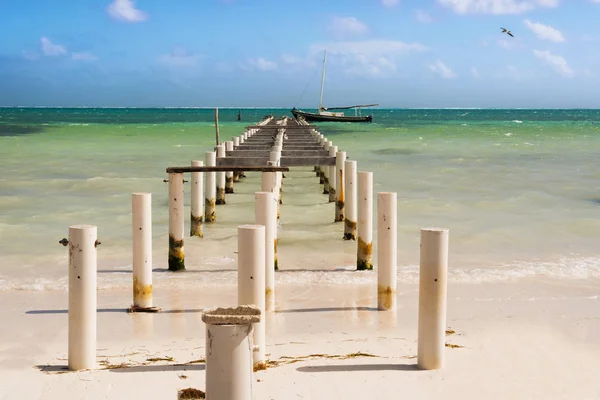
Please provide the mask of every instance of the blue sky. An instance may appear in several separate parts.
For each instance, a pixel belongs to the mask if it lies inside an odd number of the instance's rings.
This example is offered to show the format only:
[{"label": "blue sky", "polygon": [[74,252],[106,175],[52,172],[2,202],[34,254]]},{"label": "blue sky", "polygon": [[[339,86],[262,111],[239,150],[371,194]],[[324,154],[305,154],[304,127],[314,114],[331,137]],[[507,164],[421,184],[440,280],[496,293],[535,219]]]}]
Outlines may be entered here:
[{"label": "blue sky", "polygon": [[[327,107],[376,102],[383,107],[600,107],[600,23],[600,0],[306,0],[302,1],[246,0],[0,0],[0,106],[86,106],[317,107],[323,49],[328,50],[324,103]],[[514,37],[501,33],[500,26],[510,29]]]}]

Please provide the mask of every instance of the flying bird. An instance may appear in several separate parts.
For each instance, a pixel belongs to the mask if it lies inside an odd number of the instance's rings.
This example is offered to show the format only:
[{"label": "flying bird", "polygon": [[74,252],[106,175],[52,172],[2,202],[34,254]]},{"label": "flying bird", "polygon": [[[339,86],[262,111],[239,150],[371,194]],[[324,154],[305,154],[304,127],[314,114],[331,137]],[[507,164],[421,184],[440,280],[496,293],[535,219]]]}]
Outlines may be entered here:
[{"label": "flying bird", "polygon": [[507,34],[512,37],[514,37],[510,31],[504,28],[501,28],[502,32]]}]

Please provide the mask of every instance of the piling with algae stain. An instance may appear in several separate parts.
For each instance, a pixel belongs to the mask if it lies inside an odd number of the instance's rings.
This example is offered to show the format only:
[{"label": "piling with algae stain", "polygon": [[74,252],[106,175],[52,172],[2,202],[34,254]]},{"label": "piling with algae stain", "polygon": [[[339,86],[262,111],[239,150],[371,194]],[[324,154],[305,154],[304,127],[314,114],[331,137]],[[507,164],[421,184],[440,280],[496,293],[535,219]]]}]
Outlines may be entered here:
[{"label": "piling with algae stain", "polygon": [[358,237],[357,250],[357,270],[373,270],[372,257],[372,242],[367,243],[360,237]]},{"label": "piling with algae stain", "polygon": [[393,307],[393,302],[395,291],[391,287],[387,286],[378,286],[378,304],[381,308],[385,309],[389,309]]},{"label": "piling with algae stain", "polygon": [[213,222],[216,220],[215,205],[215,200],[213,199],[205,199],[205,221],[208,222]]},{"label": "piling with algae stain", "polygon": [[152,284],[146,285],[140,282],[138,278],[135,275],[133,278],[133,297],[136,302],[144,300],[152,299]]},{"label": "piling with algae stain", "polygon": [[335,202],[336,194],[336,189],[330,186],[329,187],[329,202]]},{"label": "piling with algae stain", "polygon": [[340,179],[338,187],[336,189],[338,192],[336,204],[335,222],[340,222],[345,219],[344,214],[345,199],[344,194],[344,190],[343,171],[340,169],[339,174]]},{"label": "piling with algae stain", "polygon": [[227,176],[226,178],[226,182],[225,193],[231,194],[234,193],[233,180],[233,176]]},{"label": "piling with algae stain", "polygon": [[276,237],[274,240],[274,270],[277,271],[278,271],[278,266],[277,249],[278,240]]},{"label": "piling with algae stain", "polygon": [[348,219],[345,219],[345,226],[344,239],[347,240],[356,240],[356,222],[352,221]]},{"label": "piling with algae stain", "polygon": [[226,204],[225,197],[225,188],[219,187],[217,187],[217,192],[216,203],[217,205]]},{"label": "piling with algae stain", "polygon": [[171,271],[179,271],[185,269],[184,258],[184,252],[183,247],[184,243],[183,239],[177,240],[171,235],[169,235],[169,246],[168,269]]},{"label": "piling with algae stain", "polygon": [[191,214],[191,219],[190,236],[196,236],[202,238],[204,237],[203,232],[203,216],[196,216],[193,214]]}]

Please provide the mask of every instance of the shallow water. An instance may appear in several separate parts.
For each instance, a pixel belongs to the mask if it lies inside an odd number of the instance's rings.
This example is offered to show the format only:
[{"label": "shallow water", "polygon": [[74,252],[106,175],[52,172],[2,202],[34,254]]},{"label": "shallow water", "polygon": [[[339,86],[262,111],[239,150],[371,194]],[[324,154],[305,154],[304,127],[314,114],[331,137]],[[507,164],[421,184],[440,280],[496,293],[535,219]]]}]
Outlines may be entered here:
[{"label": "shallow water", "polygon": [[[374,124],[319,124],[320,131],[351,158],[357,160],[359,171],[374,171],[375,191],[396,191],[398,195],[399,238],[399,280],[415,283],[418,275],[419,228],[439,225],[450,229],[450,282],[476,283],[537,275],[577,278],[600,277],[598,242],[600,235],[600,172],[597,161],[600,157],[600,110],[374,110]],[[190,271],[215,270],[211,273],[173,274],[165,273],[168,225],[166,168],[204,159],[204,154],[214,146],[213,110],[191,109],[0,109],[0,282],[0,289],[65,290],[66,284],[67,249],[57,242],[68,235],[69,224],[93,224],[99,227],[99,288],[127,287],[131,280],[131,192],[152,192],[155,282],[165,285],[235,285],[236,225],[254,222],[253,194],[260,186],[260,175],[252,173],[235,187],[236,193],[226,197],[229,204],[217,207],[217,224],[205,226],[206,239],[186,238],[186,264]],[[277,274],[277,283],[374,283],[376,273],[353,271],[355,243],[342,241],[343,225],[333,222],[334,210],[310,168],[299,168],[285,175],[279,253],[282,271]],[[220,110],[220,140],[228,140],[267,114],[292,116],[288,110],[242,109],[243,122],[236,122],[237,110]],[[186,207],[189,214],[189,183],[186,187]]]}]

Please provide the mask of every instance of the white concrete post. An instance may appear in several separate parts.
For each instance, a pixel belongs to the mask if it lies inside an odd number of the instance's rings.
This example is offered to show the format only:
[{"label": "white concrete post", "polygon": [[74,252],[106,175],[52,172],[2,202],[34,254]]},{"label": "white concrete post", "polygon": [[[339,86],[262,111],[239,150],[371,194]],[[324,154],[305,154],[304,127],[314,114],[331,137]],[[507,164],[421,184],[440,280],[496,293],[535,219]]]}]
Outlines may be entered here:
[{"label": "white concrete post", "polygon": [[[231,194],[229,193],[234,193],[234,185],[233,187],[234,176],[233,171],[226,171],[226,181],[225,192]],[[234,145],[233,141],[226,141],[225,144],[226,151],[233,151],[234,147]]]},{"label": "white concrete post", "polygon": [[219,308],[205,311],[202,315],[202,320],[206,326],[206,400],[250,400],[254,399],[252,391],[254,378],[253,369],[251,332],[252,325],[261,322],[261,310],[253,305],[230,308]]},{"label": "white concrete post", "polygon": [[357,162],[354,160],[347,160],[344,167],[345,171],[344,187],[346,198],[345,207],[344,240],[356,240],[357,216]]},{"label": "white concrete post", "polygon": [[184,192],[183,173],[169,173],[169,245],[168,268],[171,271],[177,271],[185,269],[184,258]]},{"label": "white concrete post", "polygon": [[92,225],[71,225],[69,229],[69,276],[68,286],[69,290],[68,299],[68,366],[69,370],[95,369],[96,363],[97,316],[97,227]]},{"label": "white concrete post", "polygon": [[[279,205],[278,204],[277,218],[280,219],[280,205],[282,202],[281,196],[282,189],[281,191],[282,181],[282,172],[275,172],[276,186],[274,192],[277,197]],[[281,150],[273,150],[268,154],[270,155],[269,162],[274,163],[273,166],[279,166],[280,164]]]},{"label": "white concrete post", "polygon": [[[262,172],[261,191],[266,192],[271,192],[276,194],[277,183],[276,180],[276,172]],[[274,270],[277,272],[278,268],[277,245],[278,241],[277,229],[274,230]],[[280,205],[278,201],[277,203],[276,218],[279,218],[280,210]],[[267,162],[267,166],[276,166],[276,163],[271,161]],[[277,224],[275,224],[276,228],[277,228]]]},{"label": "white concrete post", "polygon": [[[226,175],[226,171],[217,172],[216,196],[216,204],[218,205],[222,204],[226,204],[225,197]],[[225,148],[225,144],[220,144],[222,145],[216,146],[216,154],[217,158],[226,157]]]},{"label": "white concrete post", "polygon": [[357,206],[358,210],[357,241],[357,270],[373,270],[372,255],[373,221],[373,172],[358,172],[358,202]]},{"label": "white concrete post", "polygon": [[[214,222],[216,219],[216,172],[206,172],[205,199],[205,222]],[[212,151],[207,151],[205,154],[205,158],[206,166],[216,166],[216,152]]]},{"label": "white concrete post", "polygon": [[[328,169],[329,181],[329,202],[336,202],[336,190],[337,186],[336,181],[336,165],[332,165],[323,167]],[[339,148],[336,146],[331,146],[329,149],[329,157],[336,157],[337,152]]]},{"label": "white concrete post", "polygon": [[151,193],[132,193],[132,230],[133,252],[133,305],[130,311],[138,311],[153,308],[152,283],[152,268],[153,264],[152,255],[152,225],[151,202]]},{"label": "white concrete post", "polygon": [[378,309],[383,310],[394,310],[396,306],[397,274],[397,192],[378,192],[378,212],[377,261],[378,301]]},{"label": "white concrete post", "polygon": [[[323,166],[322,165],[321,170],[323,174],[323,183],[324,185],[323,190],[323,194],[328,194],[329,192],[329,166]],[[332,146],[333,146],[332,141],[327,141],[325,145],[325,150],[327,150],[329,155],[331,156],[331,152],[330,150]]]},{"label": "white concrete post", "polygon": [[[191,211],[190,236],[195,236],[203,238],[203,220],[205,199],[203,197],[204,185],[203,172],[191,172]],[[204,165],[204,161],[191,161],[191,166],[196,166],[201,167]]]},{"label": "white concrete post", "polygon": [[344,180],[345,175],[344,173],[346,156],[346,152],[338,151],[336,154],[336,197],[335,218],[335,222],[340,222],[344,220],[345,195],[344,191],[345,179]]},{"label": "white concrete post", "polygon": [[274,310],[275,300],[275,240],[277,228],[277,209],[278,203],[275,194],[269,191],[255,192],[255,220],[256,224],[265,226],[265,296],[266,311]]},{"label": "white concrete post", "polygon": [[443,367],[444,361],[446,318],[447,284],[448,252],[448,244],[449,230],[444,228],[423,228],[421,232],[420,257],[419,302],[418,327],[418,341],[417,364],[420,369],[438,369]]},{"label": "white concrete post", "polygon": [[[233,149],[236,149],[240,144],[240,138],[239,136],[235,136],[231,139],[233,139]],[[239,182],[240,174],[240,172],[238,171],[234,171],[233,174],[233,182]]]},{"label": "white concrete post", "polygon": [[[238,305],[253,304],[258,307],[263,315],[265,311],[265,226],[259,225],[242,225],[238,227],[238,255],[237,259],[238,267]],[[263,318],[260,322],[254,324],[253,338],[255,347],[253,353],[254,368],[264,368],[265,364],[265,323]]]}]

